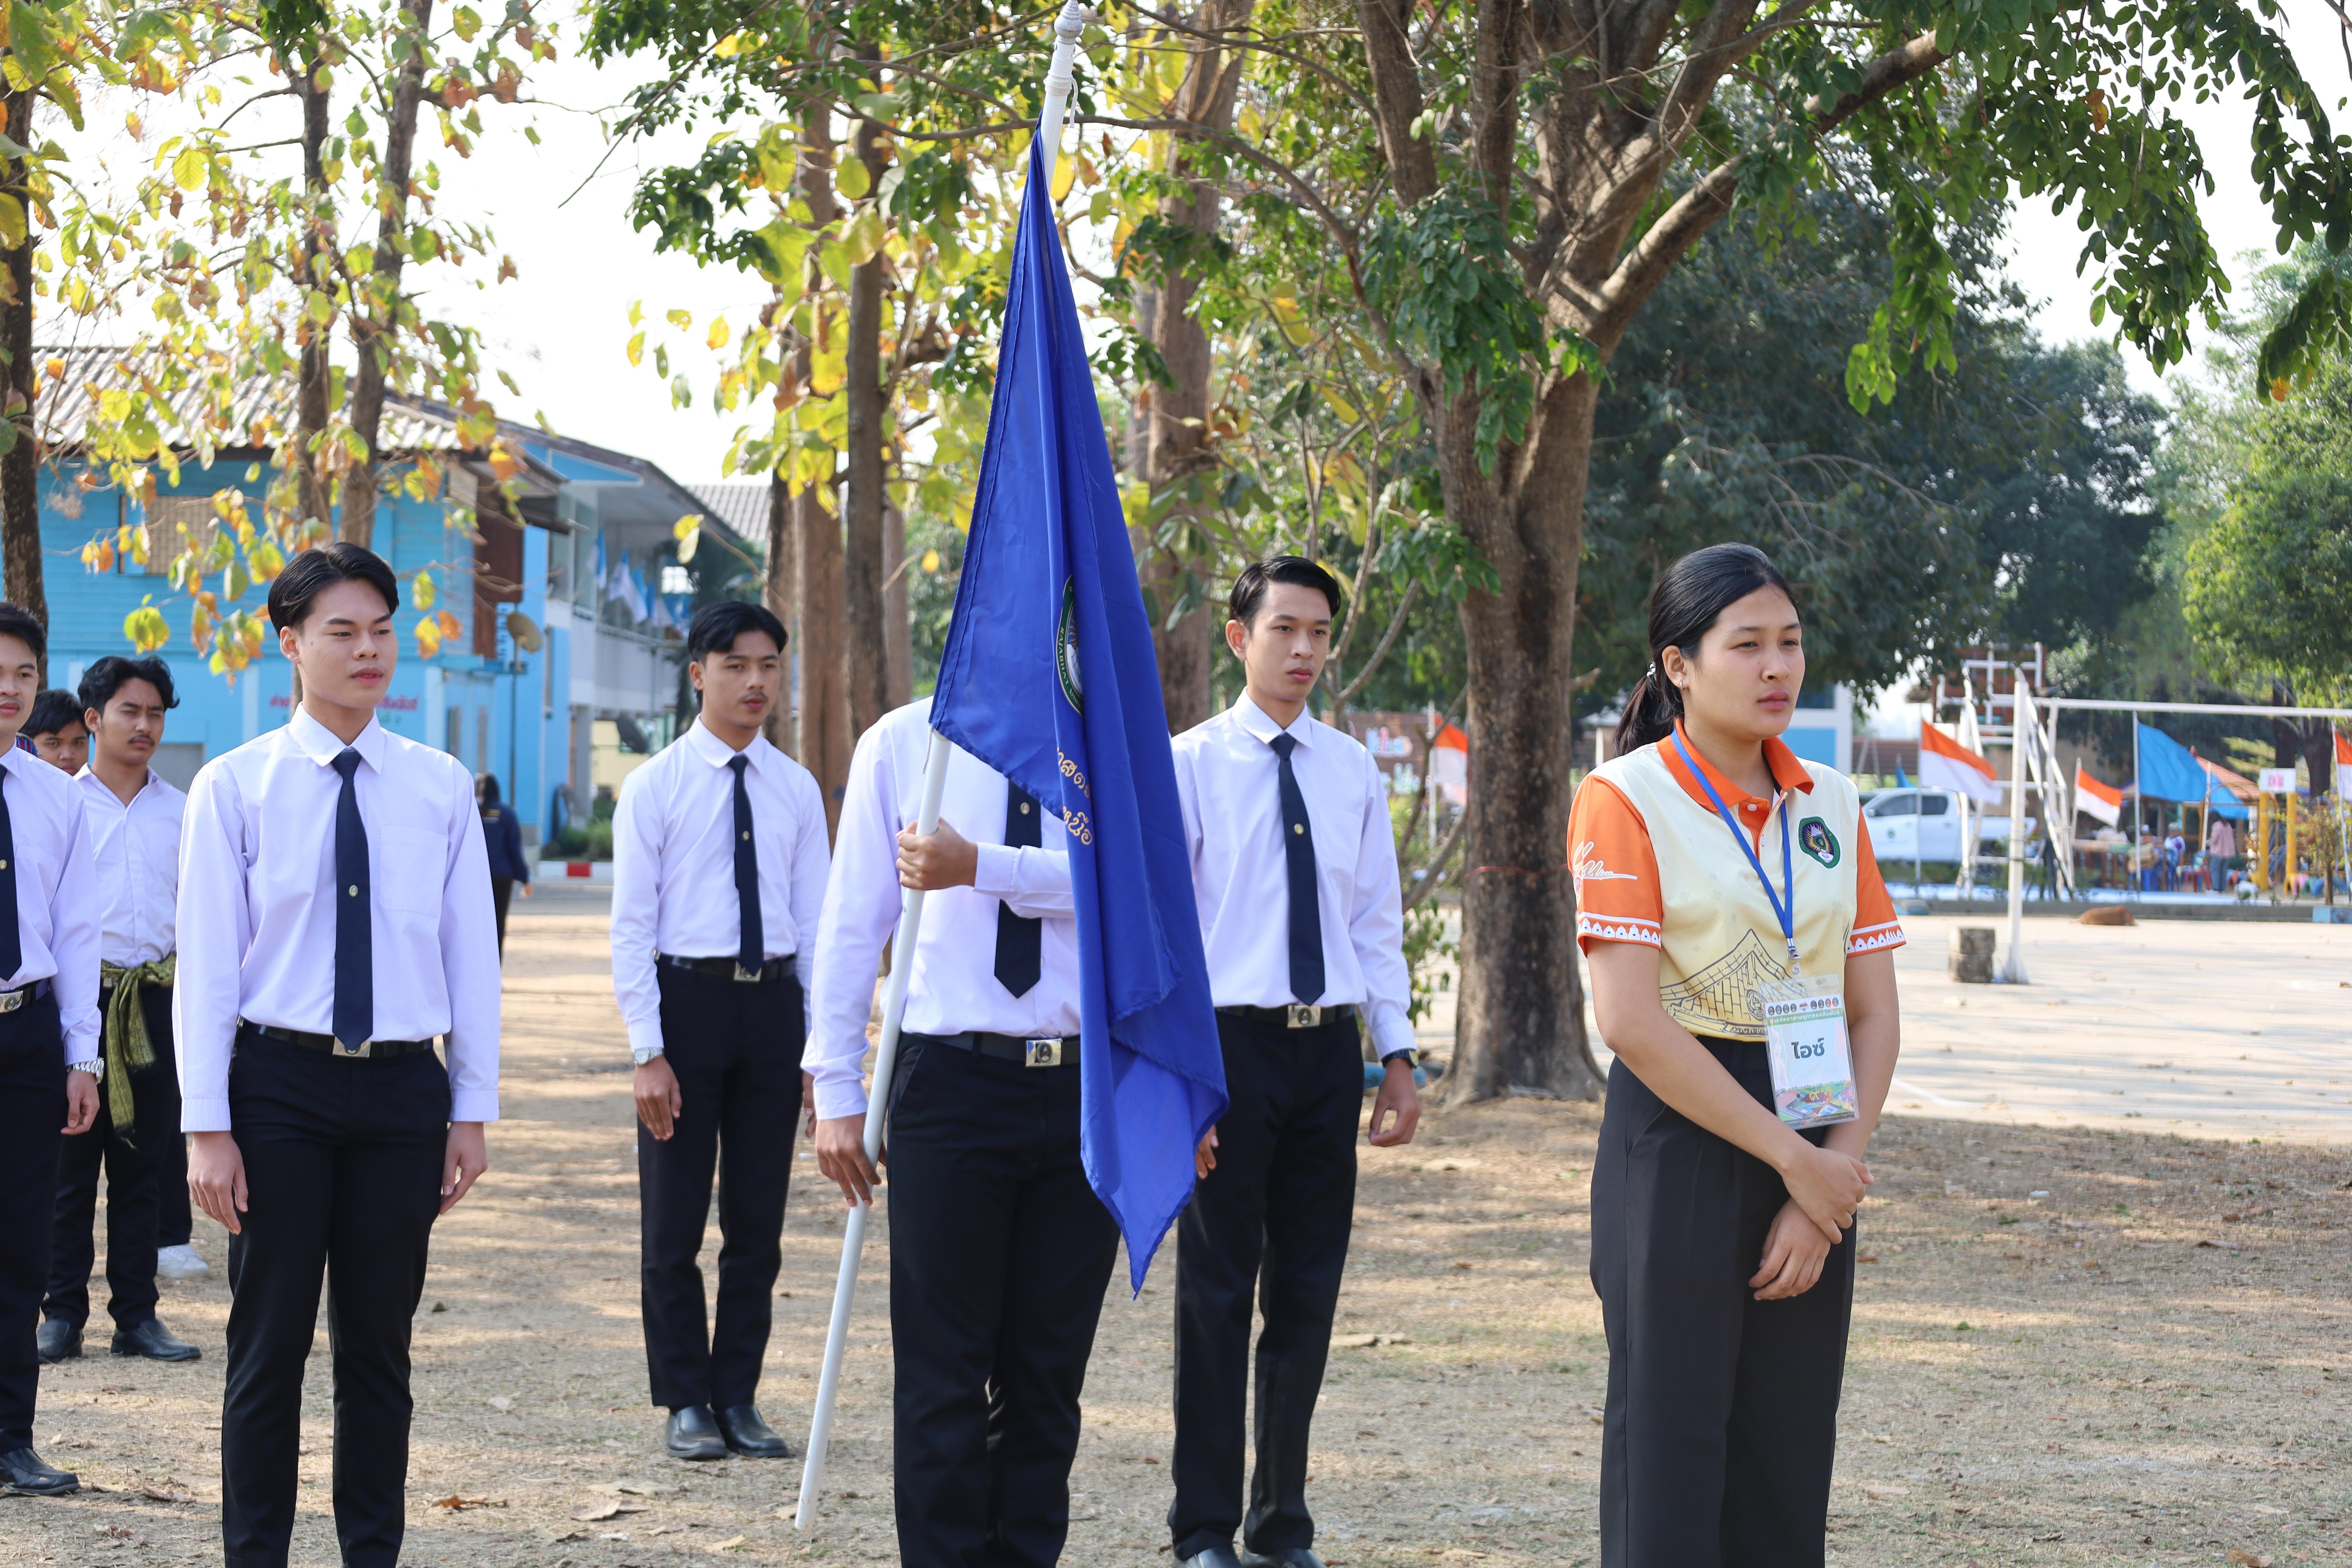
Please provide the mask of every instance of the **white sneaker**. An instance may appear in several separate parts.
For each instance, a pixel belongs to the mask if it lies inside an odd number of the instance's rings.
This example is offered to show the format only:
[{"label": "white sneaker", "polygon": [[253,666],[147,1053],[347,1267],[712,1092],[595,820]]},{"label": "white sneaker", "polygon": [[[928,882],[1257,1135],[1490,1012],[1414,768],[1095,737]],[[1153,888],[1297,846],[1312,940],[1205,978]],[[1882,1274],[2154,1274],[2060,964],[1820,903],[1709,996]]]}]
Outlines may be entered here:
[{"label": "white sneaker", "polygon": [[177,1281],[205,1280],[210,1277],[210,1270],[204,1258],[192,1245],[184,1244],[159,1249],[157,1256],[157,1273],[159,1278]]}]

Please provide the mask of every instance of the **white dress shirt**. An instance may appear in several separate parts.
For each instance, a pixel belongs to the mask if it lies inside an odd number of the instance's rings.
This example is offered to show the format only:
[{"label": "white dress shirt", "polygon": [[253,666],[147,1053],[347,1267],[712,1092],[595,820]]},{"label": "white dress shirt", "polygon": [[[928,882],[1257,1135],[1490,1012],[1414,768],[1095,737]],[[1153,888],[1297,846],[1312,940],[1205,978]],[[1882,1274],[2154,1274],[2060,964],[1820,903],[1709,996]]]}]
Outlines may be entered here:
[{"label": "white dress shirt", "polygon": [[58,1007],[66,1063],[69,1065],[100,1058],[99,1010],[100,902],[81,793],[71,778],[34,752],[11,746],[0,752],[15,863],[15,881],[21,963],[16,974],[0,978],[0,990],[16,990],[50,978]]},{"label": "white dress shirt", "polygon": [[74,779],[82,795],[100,900],[103,962],[127,968],[156,961],[174,952],[179,847],[186,795],[151,769],[142,786],[127,806],[87,765]]},{"label": "white dress shirt", "polygon": [[1287,938],[1288,883],[1279,794],[1279,761],[1269,742],[1280,732],[1295,737],[1292,764],[1307,809],[1318,874],[1318,903],[1326,983],[1319,1005],[1358,1005],[1382,1057],[1414,1046],[1408,1009],[1412,981],[1402,955],[1400,882],[1385,780],[1360,742],[1304,712],[1285,731],[1244,692],[1232,708],[1174,739],[1175,770],[1214,1003],[1223,1006],[1281,1006],[1292,1004]]},{"label": "white dress shirt", "polygon": [[[239,1019],[304,1033],[331,1034],[336,941],[334,827],[342,781],[331,764],[346,744],[299,706],[288,723],[205,764],[186,798],[180,866],[174,1020],[185,1131],[231,1131],[227,1078]],[[369,849],[373,1038],[413,1041],[444,1035],[454,1122],[497,1120],[500,964],[484,840],[471,775],[456,757],[389,733],[373,720],[352,745],[362,758],[353,785]]]},{"label": "white dress shirt", "polygon": [[[1011,847],[1003,843],[1009,789],[1005,777],[958,747],[951,747],[940,817],[978,847],[974,884],[929,892],[915,952],[901,1029],[928,1035],[981,1031],[1027,1038],[1074,1037],[1080,1028],[1076,931],[1065,832],[1050,816],[1040,823],[1045,847]],[[817,1114],[824,1120],[861,1113],[867,1104],[861,1069],[879,963],[901,914],[896,836],[918,819],[930,735],[927,698],[887,714],[860,738],[853,757],[836,837],[834,870],[818,928],[811,1032],[803,1064],[814,1075]],[[1042,920],[1040,979],[1017,998],[994,975],[1000,903],[1019,916]]]},{"label": "white dress shirt", "polygon": [[[613,818],[614,869],[610,940],[614,990],[633,1051],[663,1050],[655,954],[734,960],[740,951],[740,911],[735,879],[734,776],[728,764],[738,754],[697,720],[685,733],[624,781]],[[745,789],[752,811],[763,958],[793,957],[805,1003],[814,963],[813,936],[824,894],[830,860],[822,792],[808,770],[757,736],[746,749]]]}]

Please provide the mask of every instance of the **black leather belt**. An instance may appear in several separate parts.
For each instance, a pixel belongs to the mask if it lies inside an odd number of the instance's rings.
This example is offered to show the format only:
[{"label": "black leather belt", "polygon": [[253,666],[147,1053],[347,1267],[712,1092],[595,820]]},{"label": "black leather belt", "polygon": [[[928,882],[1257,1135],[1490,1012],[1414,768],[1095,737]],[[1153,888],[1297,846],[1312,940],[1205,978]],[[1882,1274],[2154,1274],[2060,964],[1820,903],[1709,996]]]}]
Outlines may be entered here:
[{"label": "black leather belt", "polygon": [[240,1029],[261,1037],[325,1053],[347,1059],[390,1058],[433,1049],[435,1039],[400,1041],[374,1039],[361,1042],[354,1047],[345,1046],[331,1035],[292,1030],[240,1018]]},{"label": "black leather belt", "polygon": [[15,1012],[51,994],[53,989],[52,980],[44,978],[16,990],[0,993],[0,1015]]},{"label": "black leather belt", "polygon": [[656,953],[657,965],[723,979],[753,984],[763,984],[781,978],[793,971],[794,955],[768,960],[756,970],[746,969],[730,957],[690,957]]},{"label": "black leather belt", "polygon": [[1077,1037],[1033,1039],[973,1030],[951,1035],[931,1035],[908,1031],[906,1038],[943,1045],[1034,1068],[1077,1065]]},{"label": "black leather belt", "polygon": [[1353,1005],[1291,1005],[1285,1006],[1236,1005],[1216,1008],[1218,1016],[1241,1019],[1272,1027],[1294,1029],[1319,1027],[1338,1022],[1350,1012]]}]

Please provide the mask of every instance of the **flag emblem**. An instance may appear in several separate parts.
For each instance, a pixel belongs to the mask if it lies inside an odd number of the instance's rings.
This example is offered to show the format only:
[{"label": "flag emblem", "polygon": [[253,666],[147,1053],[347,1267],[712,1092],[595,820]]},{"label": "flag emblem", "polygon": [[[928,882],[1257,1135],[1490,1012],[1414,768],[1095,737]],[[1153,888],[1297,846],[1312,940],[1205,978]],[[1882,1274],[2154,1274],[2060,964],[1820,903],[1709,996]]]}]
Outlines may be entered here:
[{"label": "flag emblem", "polygon": [[1806,817],[1800,825],[1798,832],[1799,847],[1810,857],[1827,868],[1834,868],[1842,858],[1842,847],[1836,837],[1820,817]]},{"label": "flag emblem", "polygon": [[1076,634],[1076,600],[1075,579],[1066,579],[1055,642],[1055,661],[1063,694],[1074,711],[1083,713],[1083,687],[1077,655]]}]

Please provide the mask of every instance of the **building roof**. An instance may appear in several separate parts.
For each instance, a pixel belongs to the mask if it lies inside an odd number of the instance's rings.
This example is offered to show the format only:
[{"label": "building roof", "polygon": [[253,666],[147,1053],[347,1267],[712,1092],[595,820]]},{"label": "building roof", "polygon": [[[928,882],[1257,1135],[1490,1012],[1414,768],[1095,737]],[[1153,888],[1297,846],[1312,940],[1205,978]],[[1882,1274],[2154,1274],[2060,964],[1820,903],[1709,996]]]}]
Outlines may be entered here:
[{"label": "building roof", "polygon": [[747,540],[763,540],[768,532],[772,487],[768,482],[728,482],[691,483],[687,487],[706,509],[706,517],[716,519],[739,537]]},{"label": "building roof", "polygon": [[[36,426],[45,452],[54,455],[77,454],[86,444],[89,421],[103,395],[151,376],[166,376],[152,388],[172,412],[172,426],[160,433],[166,444],[184,454],[196,449],[198,434],[209,426],[218,451],[251,452],[267,445],[257,433],[295,424],[295,384],[290,378],[251,375],[230,386],[226,417],[215,420],[215,389],[152,358],[144,364],[134,351],[117,346],[37,348],[33,351],[40,384],[36,405]],[[378,443],[384,457],[400,458],[424,453],[455,455],[482,480],[493,479],[487,459],[460,440],[454,410],[427,400],[396,393],[387,395]],[[551,493],[561,478],[523,453],[525,492]]]}]

